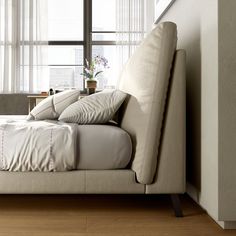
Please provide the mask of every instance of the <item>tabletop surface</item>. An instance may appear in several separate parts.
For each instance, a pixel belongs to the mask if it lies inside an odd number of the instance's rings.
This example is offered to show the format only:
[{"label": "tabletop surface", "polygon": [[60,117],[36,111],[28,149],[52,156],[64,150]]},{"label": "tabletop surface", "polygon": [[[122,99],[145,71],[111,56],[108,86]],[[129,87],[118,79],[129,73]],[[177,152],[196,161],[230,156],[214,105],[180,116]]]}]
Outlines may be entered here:
[{"label": "tabletop surface", "polygon": [[27,98],[45,98],[49,96],[46,95],[29,95],[31,96],[27,96]]}]

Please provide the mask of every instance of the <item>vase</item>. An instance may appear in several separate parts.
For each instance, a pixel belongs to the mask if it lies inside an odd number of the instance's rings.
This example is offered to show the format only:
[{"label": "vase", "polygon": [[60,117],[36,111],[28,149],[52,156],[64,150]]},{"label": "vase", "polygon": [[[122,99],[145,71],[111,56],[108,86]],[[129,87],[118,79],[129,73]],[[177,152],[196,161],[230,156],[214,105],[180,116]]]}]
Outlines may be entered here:
[{"label": "vase", "polygon": [[87,94],[89,95],[95,93],[97,86],[97,81],[93,79],[88,79],[90,80],[86,80]]}]

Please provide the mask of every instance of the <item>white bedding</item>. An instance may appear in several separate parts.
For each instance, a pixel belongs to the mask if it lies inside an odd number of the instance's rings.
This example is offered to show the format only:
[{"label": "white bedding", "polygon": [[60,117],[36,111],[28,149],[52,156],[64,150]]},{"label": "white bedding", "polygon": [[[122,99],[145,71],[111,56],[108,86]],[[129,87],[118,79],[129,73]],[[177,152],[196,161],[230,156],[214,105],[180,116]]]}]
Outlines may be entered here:
[{"label": "white bedding", "polygon": [[73,124],[69,124],[53,121],[26,121],[24,116],[1,116],[0,123],[0,170],[17,171],[68,171],[76,168],[76,149],[77,127]]}]

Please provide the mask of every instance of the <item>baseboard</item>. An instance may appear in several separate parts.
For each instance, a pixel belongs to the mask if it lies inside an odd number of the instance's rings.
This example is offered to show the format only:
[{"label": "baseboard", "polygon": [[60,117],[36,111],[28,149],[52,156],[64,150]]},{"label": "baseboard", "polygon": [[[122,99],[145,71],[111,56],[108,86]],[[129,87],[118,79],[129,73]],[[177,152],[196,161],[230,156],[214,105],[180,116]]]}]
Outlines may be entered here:
[{"label": "baseboard", "polygon": [[207,212],[207,209],[203,208],[205,207],[201,205],[200,200],[200,193],[194,186],[189,183],[187,183],[186,186],[186,191],[189,196],[199,205],[205,210],[206,210],[207,214],[221,227],[224,229],[236,229],[236,221],[219,221],[212,216]]},{"label": "baseboard", "polygon": [[223,221],[223,225],[222,228],[225,229],[236,229],[236,221]]}]

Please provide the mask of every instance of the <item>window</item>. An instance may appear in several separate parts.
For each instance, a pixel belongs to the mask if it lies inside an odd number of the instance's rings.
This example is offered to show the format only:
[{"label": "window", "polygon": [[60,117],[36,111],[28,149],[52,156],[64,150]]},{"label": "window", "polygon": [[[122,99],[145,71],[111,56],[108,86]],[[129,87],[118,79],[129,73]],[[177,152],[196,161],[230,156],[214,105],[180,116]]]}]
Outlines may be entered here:
[{"label": "window", "polygon": [[146,0],[32,0],[10,1],[0,0],[0,92],[35,92],[46,91],[51,87],[56,88],[63,87],[74,87],[84,90],[84,80],[81,74],[83,71],[83,65],[86,58],[89,62],[97,55],[107,57],[110,68],[103,73],[99,74],[98,83],[98,89],[115,85],[119,74],[119,70],[141,40],[146,32],[147,18],[152,10],[145,5],[153,1]]},{"label": "window", "polygon": [[98,78],[98,89],[101,89],[105,87],[112,87],[115,85],[117,72],[116,71],[116,64],[117,66],[116,59],[116,28],[116,0],[92,0],[92,54],[92,58],[97,55],[101,55],[108,59],[110,68]]},{"label": "window", "polygon": [[75,87],[81,89],[84,87],[83,79],[81,75],[83,69],[84,53],[84,15],[84,0],[48,0],[48,38],[49,42],[48,51],[49,77],[49,86],[54,88],[59,87]]},{"label": "window", "polygon": [[114,73],[114,65],[116,65],[115,28],[116,30],[116,0],[48,0],[48,37],[49,43],[48,50],[48,61],[49,67],[50,87],[76,87],[82,90],[84,89],[84,81],[81,74],[83,70],[83,65],[85,58],[90,61],[97,55],[105,56],[108,59],[110,68],[98,78],[98,90],[108,86],[114,86],[115,82]]}]

